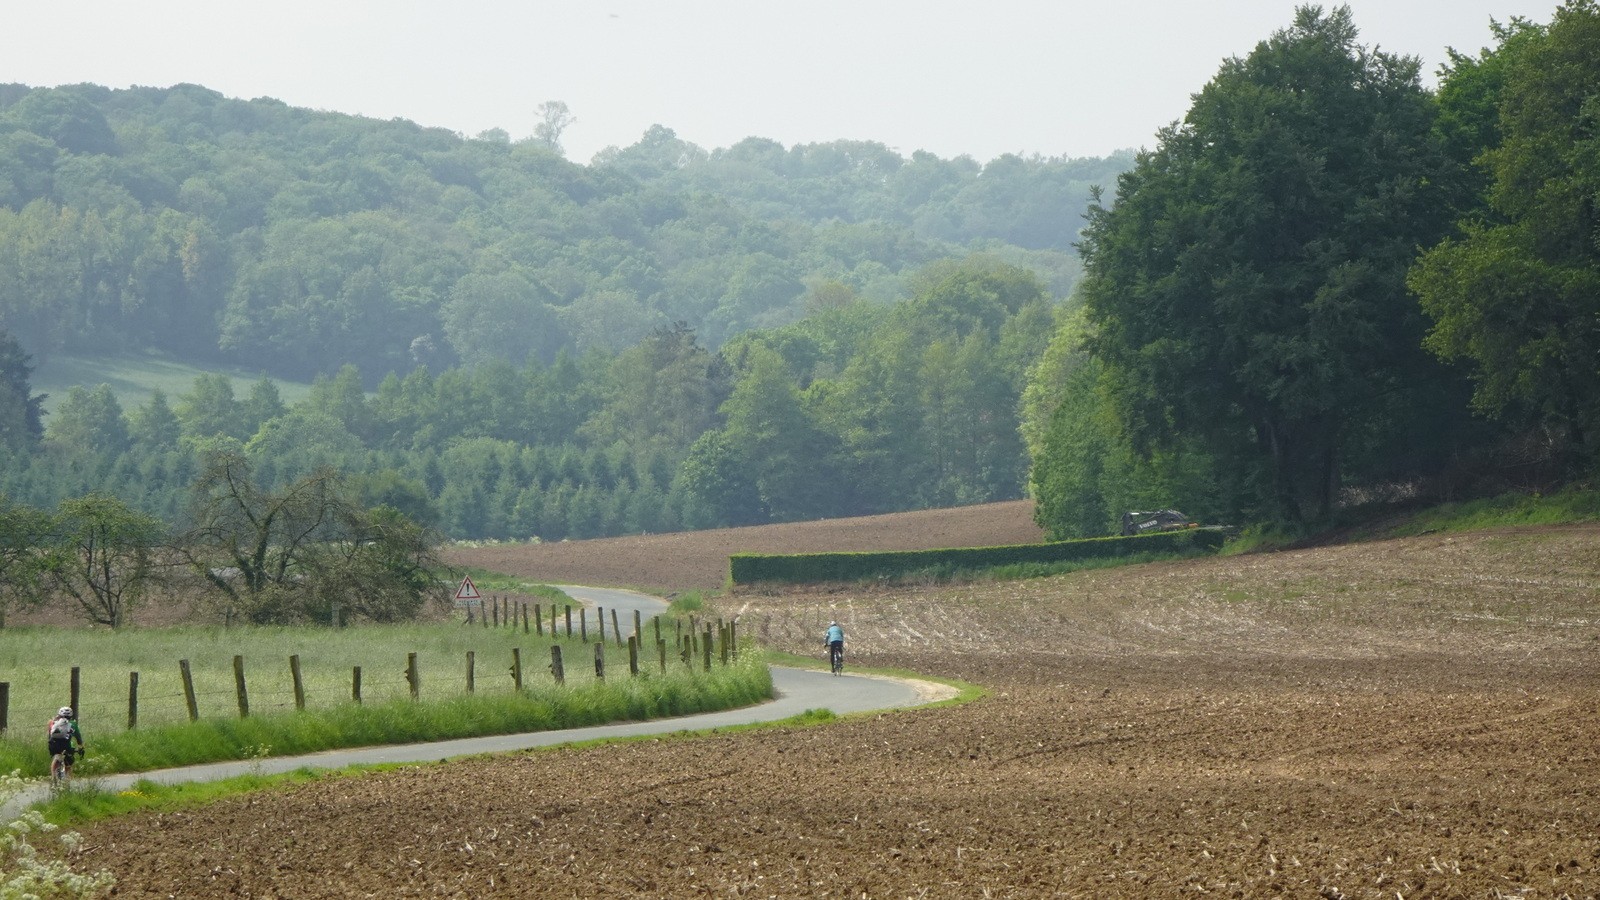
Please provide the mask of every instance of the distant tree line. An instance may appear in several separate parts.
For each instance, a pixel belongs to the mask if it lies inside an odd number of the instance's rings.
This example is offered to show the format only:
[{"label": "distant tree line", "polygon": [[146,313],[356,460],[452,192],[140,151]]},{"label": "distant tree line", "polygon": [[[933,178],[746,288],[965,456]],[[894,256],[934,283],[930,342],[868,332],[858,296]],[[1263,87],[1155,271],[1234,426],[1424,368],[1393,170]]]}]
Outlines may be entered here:
[{"label": "distant tree line", "polygon": [[1040,273],[1054,296],[1065,296],[1080,269],[1072,250],[1091,186],[1114,176],[1131,158],[1072,160],[1005,156],[985,164],[917,152],[907,159],[878,143],[844,141],[787,147],[756,138],[709,152],[657,125],[632,146],[606,149],[587,166],[567,162],[557,151],[563,107],[546,103],[545,137],[512,143],[499,131],[468,138],[441,129],[293,108],[271,99],[234,100],[195,85],[117,90],[91,85],[38,88],[0,84],[0,324],[37,360],[57,354],[158,349],[189,361],[229,364],[303,382],[354,364],[371,388],[386,375],[501,362],[552,364],[559,353],[620,352],[660,327],[683,321],[709,349],[746,330],[799,322],[834,288],[881,303],[904,298],[906,278],[934,260],[981,250]]},{"label": "distant tree line", "polygon": [[240,397],[226,375],[204,375],[179,398],[156,392],[145,405],[126,411],[108,385],[74,387],[56,405],[35,437],[5,455],[0,494],[43,508],[92,492],[107,492],[164,521],[180,525],[190,513],[186,494],[211,454],[236,454],[268,489],[278,489],[323,469],[347,472],[349,488],[365,507],[387,507],[456,538],[567,539],[877,513],[1021,497],[1028,465],[1016,418],[1027,372],[1053,331],[1056,305],[1034,273],[984,256],[932,264],[909,279],[910,300],[887,305],[864,302],[842,284],[818,286],[831,299],[799,324],[741,334],[712,352],[685,324],[662,327],[623,351],[559,352],[553,361],[492,359],[470,367],[390,373],[369,393],[353,364],[314,381],[305,400],[286,405],[274,381],[264,376]]},{"label": "distant tree line", "polygon": [[1436,93],[1421,87],[1417,60],[1362,47],[1348,8],[1302,7],[1291,26],[1223,65],[1189,109],[1118,181],[1114,203],[1094,204],[1082,246],[1086,273],[1076,306],[1037,367],[1024,407],[1040,521],[1058,536],[1106,533],[1122,509],[1175,505],[1212,521],[1326,522],[1341,505],[1366,498],[1445,497],[1496,487],[1540,488],[1593,478],[1600,444],[1600,181],[1600,9],[1593,0],[1570,0],[1546,26],[1518,19],[1493,28],[1494,46],[1477,55],[1453,54]]},{"label": "distant tree line", "polygon": [[177,528],[107,493],[96,491],[62,500],[52,512],[0,497],[0,628],[8,611],[56,603],[87,622],[118,628],[130,623],[146,598],[166,592],[211,608],[226,621],[284,624],[362,619],[381,622],[404,620],[447,602],[448,587],[440,579],[441,562],[434,554],[437,536],[392,507],[360,506],[341,474],[329,469],[318,470],[278,490],[265,489],[255,480],[247,460],[228,452],[209,453],[188,492],[187,527]]}]

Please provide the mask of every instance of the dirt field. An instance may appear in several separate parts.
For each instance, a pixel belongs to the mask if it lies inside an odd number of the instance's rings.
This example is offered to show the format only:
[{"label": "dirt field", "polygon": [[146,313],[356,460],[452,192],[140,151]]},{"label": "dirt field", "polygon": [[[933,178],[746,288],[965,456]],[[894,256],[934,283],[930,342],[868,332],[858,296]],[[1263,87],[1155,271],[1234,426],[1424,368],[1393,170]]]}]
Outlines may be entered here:
[{"label": "dirt field", "polygon": [[740,552],[792,553],[859,550],[909,550],[961,546],[998,546],[1039,542],[1046,537],[1032,519],[1032,501],[1013,501],[946,510],[922,511],[791,524],[582,541],[455,550],[450,562],[558,583],[637,588],[668,593],[690,589],[721,589],[727,580],[729,555]]},{"label": "dirt field", "polygon": [[[1093,572],[1033,581],[914,589],[738,594],[716,601],[750,633],[797,652],[813,653],[829,616],[849,629],[852,664],[897,667],[984,684],[990,696],[965,706],[880,715],[824,726],[545,752],[404,770],[229,801],[182,813],[134,816],[85,829],[84,863],[112,868],[124,897],[1174,897],[1178,896],[1372,898],[1594,897],[1600,889],[1600,529],[1562,528],[1423,538]],[[620,544],[594,541],[594,578],[583,577],[583,544],[565,545],[558,581],[614,581]],[[649,569],[647,551],[622,583],[691,586],[690,550]],[[492,568],[540,570],[545,549],[500,549]]]}]

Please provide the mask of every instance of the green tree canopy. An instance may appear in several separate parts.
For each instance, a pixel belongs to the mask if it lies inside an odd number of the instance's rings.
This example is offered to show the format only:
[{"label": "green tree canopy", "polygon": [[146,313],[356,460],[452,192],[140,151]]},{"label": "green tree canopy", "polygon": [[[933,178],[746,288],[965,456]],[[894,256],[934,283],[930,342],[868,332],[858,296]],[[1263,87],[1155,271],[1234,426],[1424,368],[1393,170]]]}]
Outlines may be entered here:
[{"label": "green tree canopy", "polygon": [[1503,86],[1492,97],[1499,142],[1482,155],[1490,180],[1487,211],[1464,222],[1464,234],[1428,250],[1409,278],[1434,323],[1426,345],[1442,358],[1468,362],[1476,387],[1474,402],[1478,409],[1516,426],[1544,428],[1567,463],[1593,457],[1600,434],[1600,232],[1600,42],[1600,6],[1591,0],[1574,0],[1560,7],[1548,29],[1502,30],[1500,47],[1473,66],[1457,65],[1446,84],[1448,99],[1484,79],[1484,69],[1503,74]]},{"label": "green tree canopy", "polygon": [[29,378],[33,370],[30,357],[13,336],[0,330],[0,447],[16,450],[25,450],[35,445],[43,434],[42,414],[43,395],[33,395]]},{"label": "green tree canopy", "polygon": [[158,549],[165,543],[166,527],[160,520],[133,509],[115,497],[97,492],[63,501],[57,509],[54,534],[55,550],[48,574],[50,582],[70,601],[70,606],[90,622],[117,628],[125,624],[150,587],[158,560]]},{"label": "green tree canopy", "polygon": [[1087,276],[1083,294],[1095,331],[1089,345],[1106,366],[1106,377],[1126,433],[1141,452],[1174,448],[1194,437],[1224,466],[1259,472],[1270,508],[1289,520],[1328,512],[1341,481],[1352,423],[1380,413],[1385,396],[1438,378],[1419,349],[1422,319],[1402,280],[1416,247],[1442,234],[1441,209],[1432,192],[1443,164],[1433,131],[1433,105],[1419,83],[1417,61],[1361,47],[1349,8],[1300,7],[1292,27],[1276,33],[1244,58],[1230,59],[1198,94],[1185,120],[1162,131],[1158,148],[1141,154],[1133,171],[1120,178],[1115,207],[1093,207],[1083,246]]}]

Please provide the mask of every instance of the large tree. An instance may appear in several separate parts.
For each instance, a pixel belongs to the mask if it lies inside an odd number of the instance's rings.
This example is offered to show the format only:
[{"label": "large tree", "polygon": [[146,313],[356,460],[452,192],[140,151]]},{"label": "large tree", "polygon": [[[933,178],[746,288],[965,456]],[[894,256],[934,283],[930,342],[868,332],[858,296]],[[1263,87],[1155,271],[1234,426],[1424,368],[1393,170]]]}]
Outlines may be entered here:
[{"label": "large tree", "polygon": [[[1422,315],[1404,287],[1404,274],[1416,246],[1438,239],[1441,219],[1432,191],[1442,164],[1432,129],[1435,108],[1419,82],[1417,61],[1361,47],[1349,9],[1298,8],[1294,22],[1241,58],[1230,59],[1198,94],[1185,120],[1162,130],[1158,147],[1139,156],[1135,168],[1120,179],[1115,207],[1093,206],[1083,246],[1087,277],[1083,294],[1096,331],[1089,345],[1107,368],[1108,385],[1133,446],[1148,453],[1194,441],[1225,465],[1259,473],[1263,498],[1289,521],[1330,510],[1357,426],[1393,407],[1389,396],[1428,383],[1433,376],[1421,351]],[[1380,436],[1397,441],[1399,422]]]},{"label": "large tree", "polygon": [[167,527],[157,519],[134,510],[113,496],[96,493],[62,501],[58,508],[55,525],[55,546],[48,574],[53,585],[70,600],[76,611],[93,623],[120,628],[152,584]]},{"label": "large tree", "polygon": [[[1574,0],[1559,8],[1547,30],[1523,26],[1500,31],[1500,47],[1478,60],[1458,60],[1445,87],[1462,96],[1460,118],[1488,104],[1498,113],[1493,126],[1479,129],[1497,140],[1482,157],[1489,177],[1488,208],[1464,222],[1464,235],[1433,248],[1419,262],[1410,280],[1435,324],[1426,341],[1429,348],[1446,359],[1467,361],[1473,371],[1476,407],[1513,425],[1536,428],[1548,436],[1556,456],[1571,465],[1592,458],[1600,440],[1600,250],[1600,5],[1592,0]],[[1470,95],[1466,89],[1488,82],[1487,88]],[[1480,94],[1489,99],[1470,104]]]},{"label": "large tree", "polygon": [[53,546],[51,539],[53,520],[48,512],[14,502],[0,494],[0,627],[4,627],[6,614],[15,605],[37,603],[40,599],[40,577],[51,568]]},{"label": "large tree", "polygon": [[45,395],[33,395],[29,380],[33,370],[30,357],[13,336],[0,330],[0,447],[15,450],[29,449],[36,445],[43,433],[42,416],[42,405]]},{"label": "large tree", "polygon": [[328,469],[316,471],[275,492],[262,489],[254,480],[248,460],[237,454],[218,454],[195,483],[194,526],[179,543],[194,570],[223,598],[224,612],[258,622],[324,620],[335,604],[378,621],[413,617],[427,602],[440,596],[439,583],[424,574],[439,565],[432,552],[435,542],[429,534],[393,509],[368,510],[355,503],[340,474]]}]

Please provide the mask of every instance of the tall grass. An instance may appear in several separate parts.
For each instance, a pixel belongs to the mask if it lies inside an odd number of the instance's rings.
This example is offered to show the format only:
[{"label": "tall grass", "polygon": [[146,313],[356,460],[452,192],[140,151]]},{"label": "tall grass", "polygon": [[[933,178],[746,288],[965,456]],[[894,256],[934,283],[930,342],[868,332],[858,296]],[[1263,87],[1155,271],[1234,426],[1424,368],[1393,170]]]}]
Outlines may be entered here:
[{"label": "tall grass", "polygon": [[[669,629],[667,673],[661,673],[651,627],[644,630],[649,646],[640,653],[641,677],[629,678],[628,655],[607,630],[605,681],[596,680],[593,662],[597,629],[590,628],[590,643],[509,629],[450,624],[373,626],[338,630],[282,627],[196,627],[108,630],[29,628],[0,630],[0,681],[11,682],[10,728],[0,746],[0,772],[17,767],[30,774],[45,772],[44,729],[55,708],[68,703],[70,668],[80,666],[79,716],[95,769],[130,771],[203,761],[243,758],[266,747],[273,756],[335,748],[586,725],[617,719],[644,718],[739,705],[770,695],[770,678],[756,659],[706,673],[684,665],[674,652]],[[201,720],[189,723],[178,662],[190,661]],[[244,655],[250,716],[240,719],[232,664],[235,654]],[[299,655],[307,709],[296,713],[289,655]],[[139,671],[138,728],[127,730],[129,672]],[[418,658],[421,703],[411,701],[405,671],[409,652]],[[551,645],[562,646],[566,685],[557,687],[550,671]],[[511,672],[514,648],[520,648],[524,691],[517,693]],[[362,666],[362,704],[350,700],[353,666]],[[474,651],[475,692],[466,694],[467,653]]]}]

